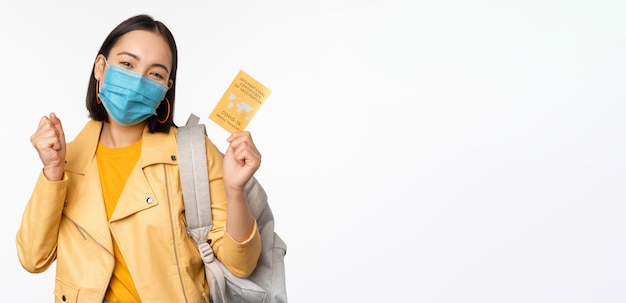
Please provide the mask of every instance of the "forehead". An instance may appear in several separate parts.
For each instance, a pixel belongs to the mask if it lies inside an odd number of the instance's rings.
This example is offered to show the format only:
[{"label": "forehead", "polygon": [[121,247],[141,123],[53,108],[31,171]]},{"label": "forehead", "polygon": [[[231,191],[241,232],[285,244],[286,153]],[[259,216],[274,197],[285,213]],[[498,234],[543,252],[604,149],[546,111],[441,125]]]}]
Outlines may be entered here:
[{"label": "forehead", "polygon": [[148,61],[148,63],[159,63],[169,67],[172,67],[172,55],[168,44],[165,38],[161,34],[154,32],[142,30],[135,30],[127,33],[120,37],[117,42],[113,46],[109,55],[114,57],[123,52],[129,53],[135,55],[142,61]]}]

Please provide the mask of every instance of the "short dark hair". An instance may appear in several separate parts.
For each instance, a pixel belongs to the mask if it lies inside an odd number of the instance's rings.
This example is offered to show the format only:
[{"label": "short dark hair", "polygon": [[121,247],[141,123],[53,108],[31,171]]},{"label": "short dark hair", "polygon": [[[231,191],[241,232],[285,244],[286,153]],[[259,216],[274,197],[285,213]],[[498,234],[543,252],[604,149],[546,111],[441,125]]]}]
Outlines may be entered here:
[{"label": "short dark hair", "polygon": [[[165,24],[152,18],[151,16],[143,14],[126,19],[111,31],[104,41],[96,57],[101,54],[108,58],[110,52],[112,48],[122,36],[131,31],[138,30],[144,30],[153,32],[162,35],[168,43],[172,56],[172,65],[169,79],[173,81],[172,85],[166,94],[166,97],[169,101],[169,110],[166,102],[162,102],[156,109],[157,115],[148,118],[147,123],[150,132],[161,132],[168,133],[171,126],[175,126],[173,119],[174,113],[177,64],[177,48],[176,43],[172,34]],[[106,110],[102,104],[97,102],[97,80],[95,79],[94,72],[95,67],[92,67],[86,98],[86,105],[90,118],[97,121],[109,121],[108,115]],[[158,120],[167,117],[165,123],[159,123]]]}]

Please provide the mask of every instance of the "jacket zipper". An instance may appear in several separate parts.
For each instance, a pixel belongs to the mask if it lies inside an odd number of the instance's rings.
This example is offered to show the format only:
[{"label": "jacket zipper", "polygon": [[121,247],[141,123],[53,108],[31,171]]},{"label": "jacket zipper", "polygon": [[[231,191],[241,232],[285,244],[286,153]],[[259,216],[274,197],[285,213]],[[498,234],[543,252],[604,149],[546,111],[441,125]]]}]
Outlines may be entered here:
[{"label": "jacket zipper", "polygon": [[172,212],[171,197],[169,181],[166,165],[163,165],[165,185],[167,197],[167,201],[170,218],[170,227],[172,235],[173,247],[174,254],[180,282],[183,295],[185,299],[185,302],[189,302],[187,296],[184,285],[182,277],[182,273],[180,267],[178,255],[175,230],[174,231],[175,221],[174,215]]},{"label": "jacket zipper", "polygon": [[74,221],[70,218],[66,216],[66,217],[76,228],[79,233],[83,239],[83,240],[87,240],[87,238],[91,238],[97,245],[101,247],[110,254],[113,255],[113,253],[109,251],[106,247],[99,242],[94,239],[96,238],[94,238]]},{"label": "jacket zipper", "polygon": [[82,231],[80,227],[76,223],[72,221],[73,224],[78,232],[82,238],[82,239],[86,241],[87,239],[85,235]]},{"label": "jacket zipper", "polygon": [[[83,232],[84,229],[83,229],[74,221],[68,217],[66,215],[66,217],[75,227],[84,240],[87,241],[87,237],[91,238],[93,241],[105,251],[109,253],[113,256],[113,253],[108,251],[104,245],[97,241],[92,236],[91,237],[87,231]],[[107,285],[103,288],[103,292],[99,295],[100,300],[103,300],[107,289],[108,287],[108,282]],[[109,276],[111,276],[113,272],[113,268],[112,267],[109,273]]]}]

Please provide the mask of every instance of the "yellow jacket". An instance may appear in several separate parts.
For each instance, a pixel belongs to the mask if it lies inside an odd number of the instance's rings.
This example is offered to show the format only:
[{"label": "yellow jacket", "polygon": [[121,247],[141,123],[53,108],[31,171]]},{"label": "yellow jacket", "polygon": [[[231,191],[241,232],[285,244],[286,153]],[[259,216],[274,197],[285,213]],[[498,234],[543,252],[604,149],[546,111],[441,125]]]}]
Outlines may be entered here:
[{"label": "yellow jacket", "polygon": [[[116,239],[127,263],[137,289],[144,302],[208,302],[209,295],[202,262],[194,241],[187,235],[177,157],[176,140],[177,128],[172,128],[169,134],[143,132],[142,151],[138,164],[131,173],[111,219],[107,222],[95,153],[103,122],[92,121],[88,122],[72,143],[68,143],[64,180],[50,183],[41,172],[24,212],[22,222],[16,237],[18,256],[23,267],[30,272],[44,272],[56,260],[55,302],[102,302],[114,267],[112,236]],[[222,156],[211,141],[207,139],[207,159],[210,177],[213,223],[209,238],[215,254],[236,276],[247,276],[254,270],[261,250],[260,238],[256,226],[251,238],[239,244],[225,232],[226,202],[222,178]]]}]

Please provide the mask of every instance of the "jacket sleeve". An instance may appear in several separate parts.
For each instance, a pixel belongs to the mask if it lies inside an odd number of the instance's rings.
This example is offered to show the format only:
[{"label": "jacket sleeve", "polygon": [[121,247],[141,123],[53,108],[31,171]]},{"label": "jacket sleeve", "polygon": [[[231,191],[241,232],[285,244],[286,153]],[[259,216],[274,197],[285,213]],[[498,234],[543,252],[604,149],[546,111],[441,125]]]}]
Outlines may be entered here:
[{"label": "jacket sleeve", "polygon": [[67,175],[64,175],[63,180],[55,182],[51,182],[47,180],[42,171],[37,179],[35,187],[23,213],[21,224],[17,232],[16,239],[16,244],[19,260],[24,268],[28,271],[34,273],[44,272],[53,263],[56,258],[57,237],[65,199],[68,182]]},{"label": "jacket sleeve", "polygon": [[207,139],[207,161],[209,168],[209,176],[212,218],[213,225],[208,237],[216,257],[230,270],[233,275],[240,277],[246,277],[250,275],[256,267],[261,251],[261,241],[256,222],[254,222],[254,229],[250,237],[241,243],[236,241],[225,231],[226,219],[226,212],[227,204],[224,187],[222,170],[223,156],[217,148],[211,141]]}]

